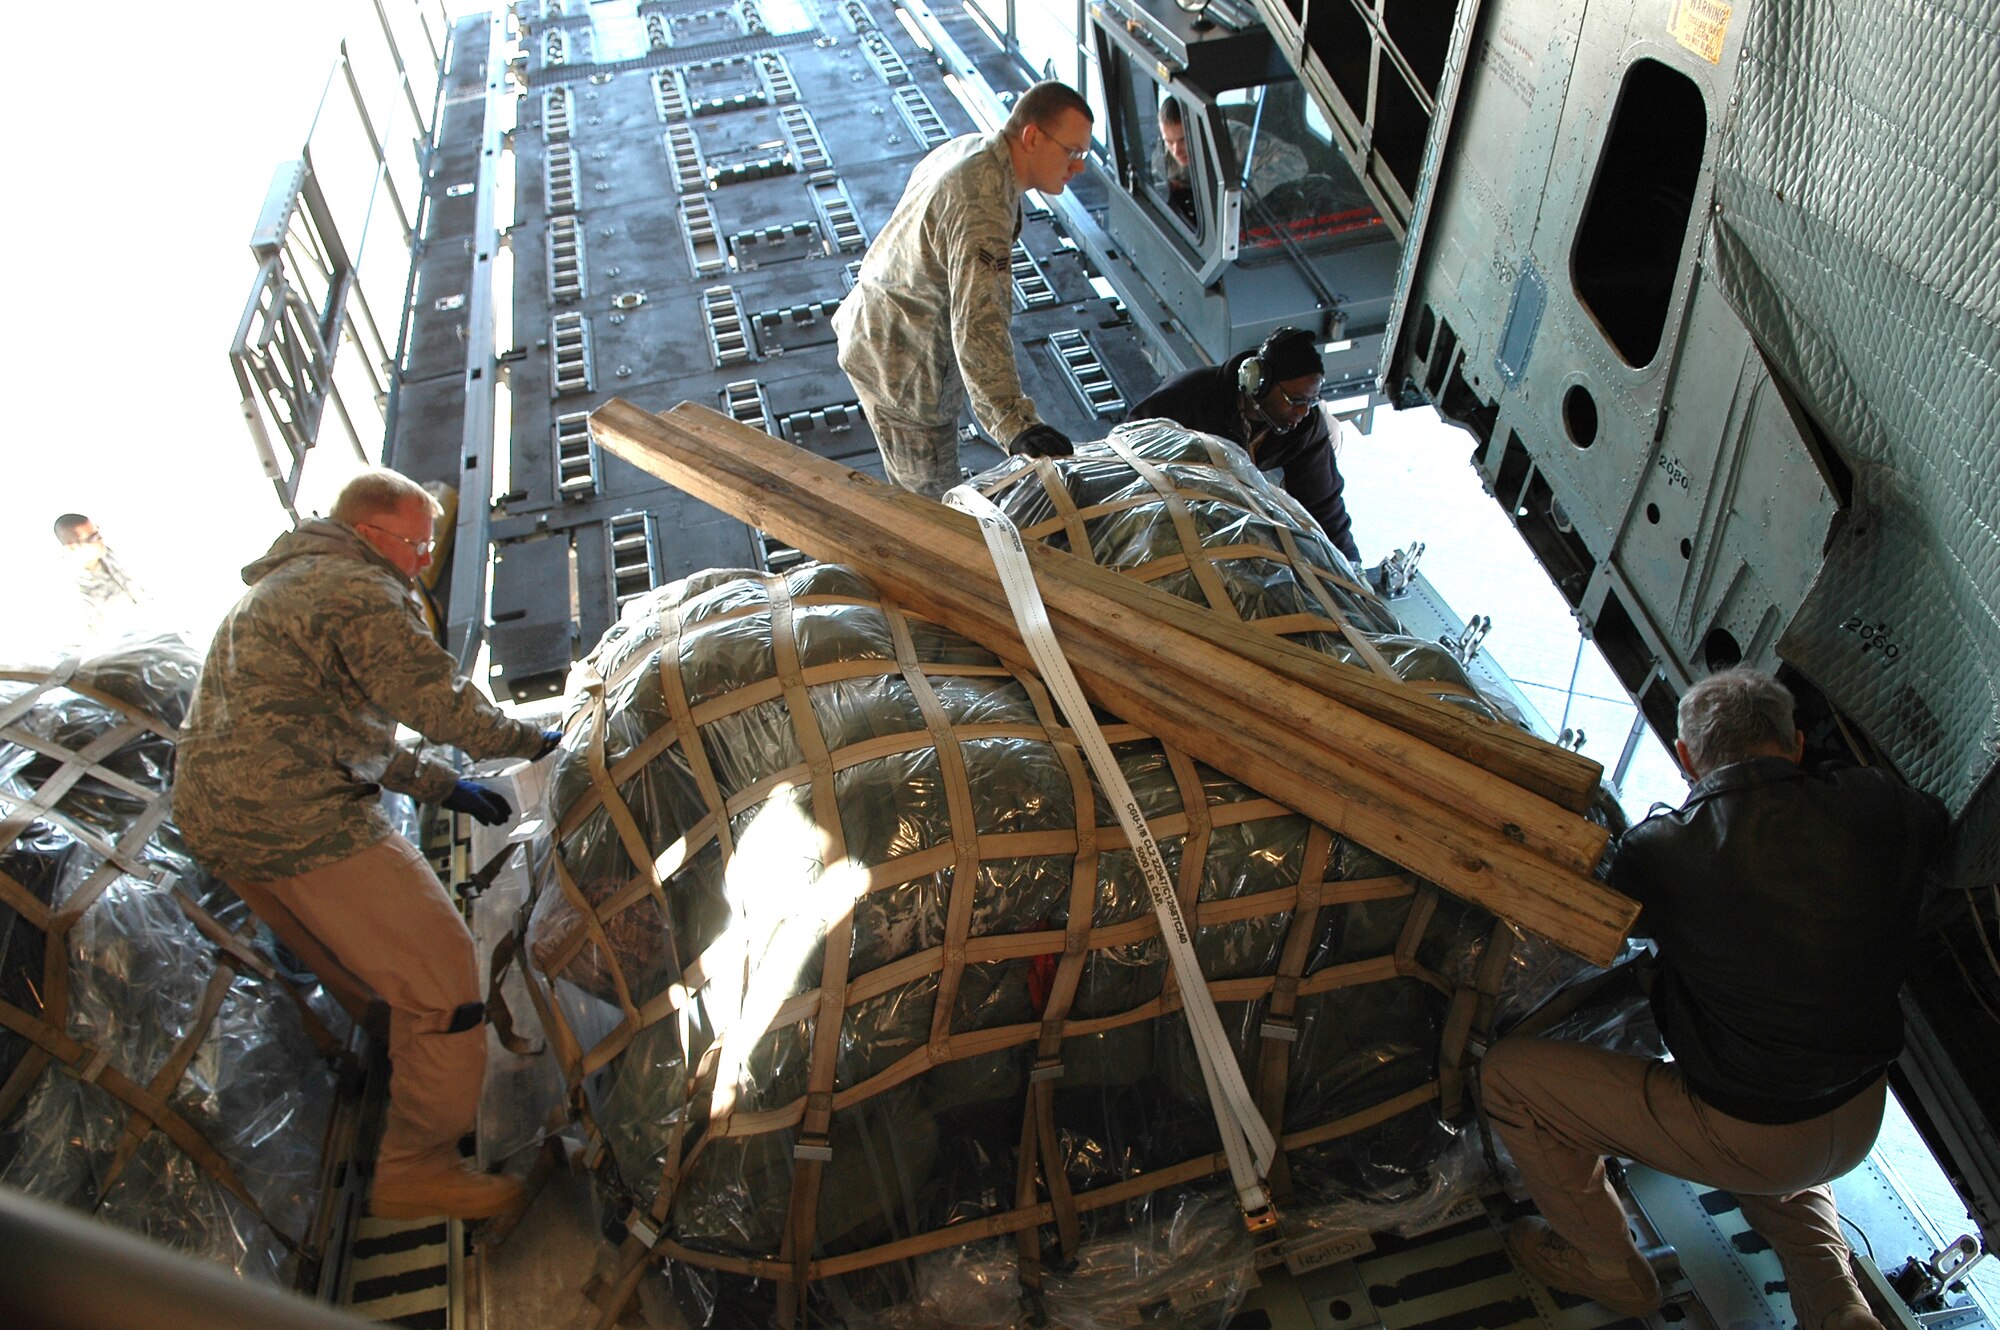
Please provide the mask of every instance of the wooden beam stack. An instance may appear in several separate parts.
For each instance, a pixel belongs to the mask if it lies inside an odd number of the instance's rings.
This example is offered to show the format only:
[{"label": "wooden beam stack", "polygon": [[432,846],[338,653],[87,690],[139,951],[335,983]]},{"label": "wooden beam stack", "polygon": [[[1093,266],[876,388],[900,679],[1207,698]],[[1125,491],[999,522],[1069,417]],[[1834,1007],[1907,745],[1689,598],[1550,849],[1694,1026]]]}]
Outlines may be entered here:
[{"label": "wooden beam stack", "polygon": [[[1364,846],[1599,965],[1611,963],[1638,908],[1590,877],[1606,840],[1605,830],[1574,814],[1596,783],[1596,764],[1271,636],[1224,624],[1210,611],[1043,545],[1028,550],[1054,629],[1076,675],[1094,702]],[[592,412],[591,429],[600,446],[688,493],[815,556],[852,566],[902,605],[977,642],[1017,669],[1032,669],[981,534],[973,518],[822,459],[705,408],[684,403],[659,417],[617,399]]]}]

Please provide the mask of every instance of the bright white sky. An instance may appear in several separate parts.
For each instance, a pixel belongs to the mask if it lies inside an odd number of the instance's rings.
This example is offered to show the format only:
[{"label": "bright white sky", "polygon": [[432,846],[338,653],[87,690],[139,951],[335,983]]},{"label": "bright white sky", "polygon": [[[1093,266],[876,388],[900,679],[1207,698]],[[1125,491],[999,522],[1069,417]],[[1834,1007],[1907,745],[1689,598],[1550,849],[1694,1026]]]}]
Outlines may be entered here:
[{"label": "bright white sky", "polygon": [[0,361],[10,373],[0,441],[0,559],[11,592],[0,615],[0,662],[39,658],[74,595],[50,523],[61,511],[81,511],[96,519],[123,560],[162,602],[163,615],[202,639],[241,589],[236,572],[289,525],[241,421],[227,353],[257,270],[247,243],[275,167],[303,146],[343,32],[370,8],[360,0],[274,5],[265,0],[212,0],[167,14],[155,3],[107,0],[90,8],[90,23],[118,39],[94,44],[90,62],[30,59],[16,71],[18,106],[33,108],[32,129],[11,144],[11,205],[0,211],[0,238],[10,259],[0,277]]}]

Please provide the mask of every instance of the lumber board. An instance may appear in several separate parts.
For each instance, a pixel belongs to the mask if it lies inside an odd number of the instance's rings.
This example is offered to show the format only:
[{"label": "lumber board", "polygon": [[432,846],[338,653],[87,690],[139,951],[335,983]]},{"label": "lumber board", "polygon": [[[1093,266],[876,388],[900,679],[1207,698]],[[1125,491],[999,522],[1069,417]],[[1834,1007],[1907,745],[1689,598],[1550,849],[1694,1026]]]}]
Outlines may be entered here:
[{"label": "lumber board", "polygon": [[[1071,609],[1085,627],[1105,620],[1107,602],[1130,611],[1122,620],[1128,648],[1163,653],[1172,664],[1199,657],[1210,678],[1237,683],[1236,692],[1251,686],[1245,660],[1306,686],[1329,703],[1321,708],[1289,689],[1270,697],[1287,723],[1313,731],[1367,737],[1341,750],[1351,761],[1486,825],[1509,841],[1582,873],[1593,871],[1607,839],[1603,828],[1569,815],[1570,807],[1494,780],[1454,746],[1430,744],[1402,723],[1406,714],[1451,722],[1436,727],[1456,740],[1505,732],[1526,746],[1565,758],[1576,757],[1519,731],[1485,722],[1452,706],[1268,633],[1249,632],[1241,622],[1038,542],[1027,547],[1046,601],[1055,616]],[[969,563],[991,582],[990,558],[972,520],[954,509],[897,496],[899,492],[860,477],[862,497],[898,505],[888,529],[936,556],[952,550],[946,565]],[[757,465],[775,468],[803,488],[859,475],[847,468],[822,461],[711,411],[691,405],[660,418],[674,421],[715,451],[757,450]],[[1385,726],[1362,726],[1333,688],[1355,678],[1365,679],[1366,697],[1400,695],[1410,706],[1392,712]],[[837,523],[819,517],[782,529],[767,524],[786,517],[776,514],[756,523],[818,557],[852,560],[847,552],[829,552]],[[906,589],[903,598],[915,608],[924,587]],[[1016,668],[1026,664],[1010,631]],[[1199,642],[1162,634],[1163,628],[1185,633]],[[1598,766],[1584,762],[1594,786]]]},{"label": "lumber board", "polygon": [[[1092,700],[1309,817],[1596,964],[1610,963],[1637,912],[1637,905],[1587,876],[1606,840],[1604,830],[1441,749],[1320,693],[1242,651],[1242,629],[1230,643],[1179,625],[1186,615],[1151,612],[1187,603],[1121,578],[1147,595],[1109,595],[1097,580],[1111,575],[1059,550],[1028,547],[1055,629],[1076,674]],[[659,417],[616,398],[591,414],[598,444],[672,485],[813,555],[853,566],[905,606],[977,641],[1016,668],[1031,668],[977,526],[971,518],[812,455],[709,410],[686,403]]]},{"label": "lumber board", "polygon": [[1494,722],[1368,670],[1349,665],[1271,632],[1244,632],[1258,624],[1235,625],[1213,611],[1079,558],[1075,579],[1098,594],[1150,612],[1193,635],[1236,652],[1289,679],[1464,760],[1494,776],[1575,813],[1591,807],[1604,771],[1599,763],[1503,723]]}]

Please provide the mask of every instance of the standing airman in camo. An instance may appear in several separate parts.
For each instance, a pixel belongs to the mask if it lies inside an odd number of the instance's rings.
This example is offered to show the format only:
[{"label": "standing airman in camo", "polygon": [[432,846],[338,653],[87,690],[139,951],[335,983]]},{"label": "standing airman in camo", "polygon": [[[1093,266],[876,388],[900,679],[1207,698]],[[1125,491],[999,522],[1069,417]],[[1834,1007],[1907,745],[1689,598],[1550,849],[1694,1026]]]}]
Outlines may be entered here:
[{"label": "standing airman in camo", "polygon": [[1062,83],[1042,82],[1022,93],[999,133],[964,135],[935,149],[916,168],[896,209],[868,249],[854,290],[842,301],[833,321],[839,344],[839,363],[854,385],[893,484],[937,499],[960,481],[956,424],[968,391],[978,424],[1015,454],[1059,457],[1073,451],[1067,436],[1041,421],[1022,389],[1011,336],[1011,250],[1021,228],[1021,196],[1031,190],[1057,195],[1081,168],[1089,150],[1093,117],[1086,99]]},{"label": "standing airman in camo", "polygon": [[384,786],[500,826],[513,816],[503,796],[395,743],[398,722],[476,757],[542,756],[560,741],[560,732],[510,718],[457,674],[454,659],[432,638],[413,596],[414,580],[430,562],[438,504],[423,488],[392,471],[364,471],[342,488],[328,520],[304,522],[243,571],[248,589],[214,635],[178,749],[174,811],[198,861],[226,882],[359,1020],[377,1002],[389,1009],[390,1104],[370,1197],[375,1213],[389,1217],[497,1215],[519,1204],[519,1184],[461,1167],[456,1144],[474,1125],[486,1063],[483,992],[472,937],[427,860],[393,829],[377,797]]}]

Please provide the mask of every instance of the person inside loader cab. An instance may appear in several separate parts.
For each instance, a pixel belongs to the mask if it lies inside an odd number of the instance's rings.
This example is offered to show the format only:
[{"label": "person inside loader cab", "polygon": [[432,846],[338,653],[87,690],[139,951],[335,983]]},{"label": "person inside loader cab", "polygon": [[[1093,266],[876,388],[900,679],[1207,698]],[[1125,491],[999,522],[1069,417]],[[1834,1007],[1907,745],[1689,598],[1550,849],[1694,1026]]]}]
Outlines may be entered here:
[{"label": "person inside loader cab", "polygon": [[1223,437],[1243,447],[1260,470],[1282,470],[1284,488],[1319,524],[1333,545],[1354,565],[1361,560],[1343,496],[1344,482],[1336,464],[1328,417],[1318,398],[1323,385],[1323,364],[1316,339],[1301,329],[1286,327],[1271,332],[1257,350],[1240,353],[1220,365],[1193,369],[1168,379],[1128,411],[1127,422],[1161,417],[1185,428]]},{"label": "person inside loader cab", "polygon": [[1536,1278],[1634,1317],[1661,1306],[1661,1287],[1627,1231],[1626,1216],[1604,1173],[1608,1154],[1732,1193],[1781,1261],[1801,1330],[1880,1330],[1854,1279],[1829,1182],[1856,1167],[1872,1148],[1884,1110],[1887,1068],[1904,1041],[1898,991],[1918,956],[1917,922],[1930,868],[1948,829],[1943,804],[1878,769],[1800,767],[1805,738],[1793,725],[1793,698],[1770,674],[1733,668],[1697,683],[1680,702],[1678,753],[1694,784],[1684,805],[1637,823],[1616,847],[1609,882],[1642,905],[1634,933],[1654,939],[1658,966],[1649,997],[1672,1062],[1544,1039],[1503,1038],[1483,1060],[1483,1106],[1543,1215],[1513,1222],[1505,1237],[1513,1257]]},{"label": "person inside loader cab", "polygon": [[1040,419],[1021,386],[1012,340],[1012,247],[1021,229],[1021,195],[1031,190],[1059,194],[1087,158],[1094,118],[1084,97],[1062,83],[1042,82],[1022,93],[999,133],[964,135],[932,151],[915,169],[894,212],[868,249],[855,286],[833,316],[840,366],[850,379],[877,441],[890,482],[936,499],[960,482],[957,421],[968,392],[977,422],[1013,454],[1058,456],[1071,454],[1071,440]]},{"label": "person inside loader cab", "polygon": [[[1225,121],[1239,168],[1247,158],[1250,162],[1247,182],[1244,186],[1245,202],[1255,202],[1285,185],[1304,179],[1310,170],[1308,160],[1300,149],[1277,135],[1232,118]],[[1179,98],[1169,97],[1161,102],[1156,115],[1161,146],[1153,167],[1156,177],[1167,187],[1170,204],[1191,225],[1199,225],[1192,189],[1188,116]]]},{"label": "person inside loader cab", "polygon": [[226,882],[360,1021],[377,1002],[387,1006],[391,1102],[372,1184],[371,1207],[377,1216],[481,1218],[508,1212],[522,1199],[518,1183],[462,1167],[457,1142],[473,1129],[486,1063],[483,990],[471,935],[428,861],[392,828],[378,797],[385,786],[499,826],[513,815],[503,796],[395,743],[398,723],[477,758],[541,756],[554,748],[561,733],[508,717],[464,679],[427,629],[411,590],[431,558],[437,503],[422,487],[391,471],[363,472],[341,489],[328,520],[305,522],[242,572],[249,589],[224,618],[213,639],[178,745],[175,812],[194,857]]}]

